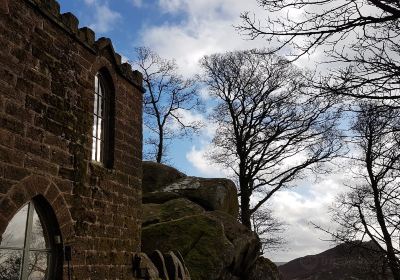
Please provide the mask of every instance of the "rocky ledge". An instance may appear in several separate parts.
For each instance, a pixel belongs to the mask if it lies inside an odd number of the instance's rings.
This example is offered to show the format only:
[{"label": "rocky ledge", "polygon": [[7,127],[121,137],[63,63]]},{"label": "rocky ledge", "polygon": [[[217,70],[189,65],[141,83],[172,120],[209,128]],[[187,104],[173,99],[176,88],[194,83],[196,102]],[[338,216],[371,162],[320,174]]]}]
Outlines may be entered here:
[{"label": "rocky ledge", "polygon": [[182,262],[187,268],[192,280],[276,280],[280,279],[279,273],[276,266],[267,259],[260,256],[260,242],[257,235],[238,222],[238,216],[239,210],[236,187],[231,180],[223,179],[208,179],[188,176],[171,167],[151,162],[143,162],[143,194],[142,251],[150,256],[156,249],[162,252],[178,251],[182,258]]}]

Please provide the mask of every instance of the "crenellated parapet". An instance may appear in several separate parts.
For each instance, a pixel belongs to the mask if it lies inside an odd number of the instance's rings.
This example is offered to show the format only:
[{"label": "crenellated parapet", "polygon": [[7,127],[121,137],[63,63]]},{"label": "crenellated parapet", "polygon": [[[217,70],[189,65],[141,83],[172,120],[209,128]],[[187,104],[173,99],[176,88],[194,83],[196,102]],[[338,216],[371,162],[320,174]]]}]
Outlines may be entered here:
[{"label": "crenellated parapet", "polygon": [[[121,59],[121,55],[116,52],[110,39],[102,37],[96,40],[95,32],[90,27],[79,27],[79,20],[75,15],[69,12],[65,13],[60,13],[60,4],[54,0],[24,0],[32,5],[46,17],[52,21],[64,30],[68,34],[78,42],[93,53],[99,53],[108,48],[112,55],[119,74],[138,87],[143,91],[141,84],[142,76],[140,72],[132,69],[131,65],[128,63],[122,63]],[[9,0],[0,0],[0,13],[6,14],[9,13]]]}]

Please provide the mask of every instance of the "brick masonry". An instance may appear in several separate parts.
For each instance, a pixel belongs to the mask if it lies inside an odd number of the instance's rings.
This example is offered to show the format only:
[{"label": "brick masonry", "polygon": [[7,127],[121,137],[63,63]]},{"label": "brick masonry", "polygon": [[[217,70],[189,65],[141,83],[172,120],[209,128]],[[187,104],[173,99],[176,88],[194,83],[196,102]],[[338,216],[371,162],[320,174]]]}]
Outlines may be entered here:
[{"label": "brick masonry", "polygon": [[8,7],[8,0],[0,0],[0,13],[3,13],[4,14],[9,12]]},{"label": "brick masonry", "polygon": [[[60,14],[59,4],[53,0],[0,0],[0,237],[15,213],[25,204],[36,196],[43,196],[52,207],[61,231],[63,244],[72,246],[72,279],[132,279],[132,255],[140,250],[140,237],[142,125],[142,79],[140,73],[131,70],[130,65],[121,63],[121,57],[115,52],[109,39],[102,38],[96,41],[94,32],[88,28],[79,28],[78,20],[70,13]],[[109,169],[90,161],[91,155],[94,89],[94,77],[99,70],[108,72],[114,86],[115,102],[114,165]],[[67,280],[65,263],[62,278]]]}]

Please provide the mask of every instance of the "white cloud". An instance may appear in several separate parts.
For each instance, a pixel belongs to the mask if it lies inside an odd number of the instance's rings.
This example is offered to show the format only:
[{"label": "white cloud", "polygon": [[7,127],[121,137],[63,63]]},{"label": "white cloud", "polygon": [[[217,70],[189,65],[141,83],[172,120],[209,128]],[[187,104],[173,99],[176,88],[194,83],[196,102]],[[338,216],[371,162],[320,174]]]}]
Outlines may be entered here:
[{"label": "white cloud", "polygon": [[[187,110],[180,108],[176,110],[175,109],[174,114],[177,118],[178,117],[181,122],[186,125],[204,123],[205,119],[203,115],[197,112]],[[179,123],[174,119],[172,119],[172,125],[171,129],[176,129],[180,127]]]},{"label": "white cloud", "polygon": [[92,21],[90,28],[94,29],[96,32],[103,33],[107,32],[113,29],[116,23],[121,19],[121,15],[117,12],[109,8],[108,3],[98,0],[84,0],[85,4],[92,7],[94,10]]},{"label": "white cloud", "polygon": [[129,58],[127,56],[123,55],[121,55],[121,61],[122,63],[129,62]]},{"label": "white cloud", "polygon": [[208,54],[230,50],[245,49],[257,47],[265,47],[265,41],[261,40],[255,41],[247,41],[242,38],[235,29],[234,26],[240,23],[239,17],[241,12],[250,9],[256,9],[256,2],[250,5],[248,1],[231,0],[159,0],[160,11],[174,15],[178,14],[182,16],[183,20],[178,23],[165,22],[164,24],[156,26],[148,25],[144,27],[141,33],[141,37],[140,44],[151,47],[163,57],[175,59],[180,67],[183,74],[190,75],[198,72],[199,68],[198,62],[201,57]]},{"label": "white cloud", "polygon": [[175,13],[182,9],[183,9],[182,2],[184,1],[178,0],[159,0],[159,4],[161,8],[163,8],[165,12]]},{"label": "white cloud", "polygon": [[267,253],[267,257],[275,261],[287,261],[307,255],[316,254],[321,252],[331,247],[332,243],[325,241],[331,239],[328,235],[316,229],[309,223],[312,222],[328,230],[334,227],[329,214],[329,210],[338,194],[345,191],[343,183],[346,179],[344,175],[333,174],[323,179],[319,183],[314,183],[300,189],[295,189],[283,190],[277,193],[272,197],[269,205],[276,217],[288,225],[284,235],[288,242],[287,246],[287,250]]},{"label": "white cloud", "polygon": [[186,154],[186,158],[199,173],[200,175],[198,176],[209,177],[213,177],[213,178],[217,177],[222,178],[220,177],[226,178],[227,177],[229,178],[231,174],[229,174],[227,170],[217,165],[212,163],[207,157],[206,152],[207,154],[207,147],[199,149],[195,146],[192,146],[192,149]]},{"label": "white cloud", "polygon": [[130,0],[130,1],[133,5],[135,7],[139,8],[143,6],[143,0]]}]

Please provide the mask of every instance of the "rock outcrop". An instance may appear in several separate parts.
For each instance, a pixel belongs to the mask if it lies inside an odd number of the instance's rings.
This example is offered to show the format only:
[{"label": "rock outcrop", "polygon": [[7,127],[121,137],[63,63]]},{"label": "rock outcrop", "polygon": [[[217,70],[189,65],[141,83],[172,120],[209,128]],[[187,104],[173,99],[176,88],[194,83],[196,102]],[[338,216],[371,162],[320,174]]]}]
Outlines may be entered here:
[{"label": "rock outcrop", "polygon": [[209,211],[218,210],[223,211],[237,218],[239,212],[239,208],[237,196],[237,191],[235,185],[231,180],[219,178],[208,179],[195,177],[186,177],[181,179],[180,179],[175,182],[164,187],[161,191],[165,192],[174,193],[180,195],[189,199],[200,205],[205,209]]},{"label": "rock outcrop", "polygon": [[151,203],[147,204],[143,204],[143,216],[142,225],[147,226],[153,224],[162,222],[166,222],[188,216],[190,216],[204,213],[205,211],[203,208],[187,199],[183,198],[177,198],[166,202],[161,204]]},{"label": "rock outcrop", "polygon": [[247,280],[272,280],[281,279],[281,275],[276,265],[273,263],[268,259],[263,257],[259,257],[250,271]]},{"label": "rock outcrop", "polygon": [[185,174],[172,167],[162,164],[154,162],[148,161],[143,161],[142,166],[143,164],[143,168],[142,189],[144,193],[146,193],[161,190],[159,189],[163,187],[178,180],[187,176]]},{"label": "rock outcrop", "polygon": [[165,251],[176,250],[180,251],[188,267],[192,279],[222,279],[223,273],[225,273],[224,268],[229,265],[229,258],[233,253],[233,246],[225,236],[222,224],[204,215],[195,215],[167,222],[156,224],[143,228],[142,235],[142,250],[145,252],[151,252],[155,247],[164,252]]},{"label": "rock outcrop", "polygon": [[[239,209],[236,188],[232,181],[225,179],[209,179],[186,176],[175,169],[169,169],[159,164],[144,164],[144,174],[151,174],[156,180],[143,179],[143,194],[142,251],[151,256],[156,248],[162,252],[177,251],[181,253],[183,262],[189,271],[192,280],[257,280],[261,279],[270,280],[280,280],[276,266],[266,259],[260,257],[260,242],[258,236],[237,221]],[[156,182],[156,186],[149,186],[152,182]],[[158,169],[162,174],[156,175]],[[151,168],[156,168],[156,170],[145,170]],[[172,174],[170,179],[167,174]]]}]

